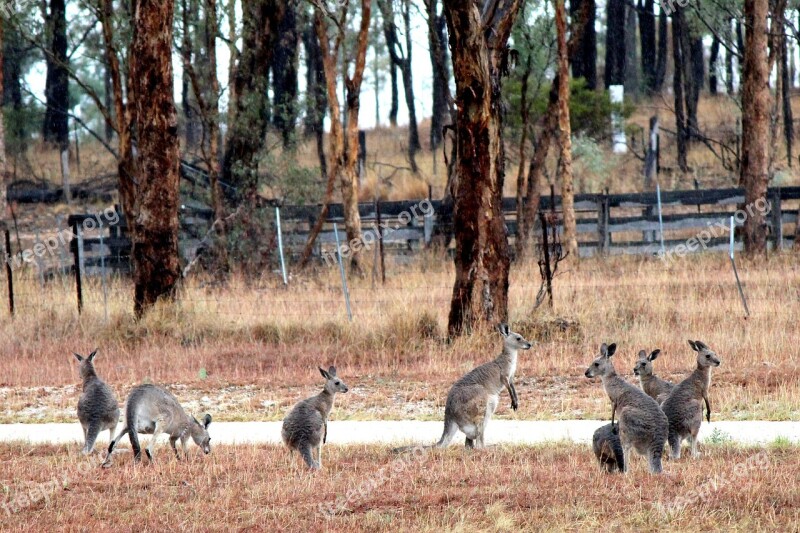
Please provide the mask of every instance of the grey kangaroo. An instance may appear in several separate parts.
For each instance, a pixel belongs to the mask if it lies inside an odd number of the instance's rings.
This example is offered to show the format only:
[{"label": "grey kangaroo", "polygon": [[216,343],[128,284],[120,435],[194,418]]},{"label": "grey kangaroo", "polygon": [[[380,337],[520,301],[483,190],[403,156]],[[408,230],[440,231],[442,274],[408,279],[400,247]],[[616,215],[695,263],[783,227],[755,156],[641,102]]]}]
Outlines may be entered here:
[{"label": "grey kangaroo", "polygon": [[657,349],[647,355],[646,350],[641,350],[638,355],[638,359],[634,368],[634,373],[639,379],[642,390],[649,396],[655,399],[661,405],[675,385],[654,375],[652,362],[659,356],[661,350]]},{"label": "grey kangaroo", "polygon": [[616,344],[601,344],[600,355],[585,372],[585,376],[589,378],[599,376],[612,403],[612,429],[614,422],[615,412],[619,409],[619,423],[618,428],[623,454],[622,472],[627,472],[630,462],[630,450],[634,449],[647,458],[651,473],[658,473],[662,471],[661,459],[668,435],[668,420],[655,400],[617,375],[611,359],[616,349]]},{"label": "grey kangaroo", "polygon": [[211,450],[208,429],[212,419],[211,414],[206,414],[202,422],[187,414],[173,395],[165,389],[151,384],[143,384],[134,388],[129,395],[126,406],[126,425],[110,444],[104,466],[110,466],[113,449],[124,435],[128,433],[136,462],[141,461],[141,450],[137,433],[152,434],[152,439],[145,450],[149,460],[152,462],[155,442],[160,434],[166,433],[176,458],[181,459],[175,444],[180,438],[184,458],[188,458],[188,439],[191,438],[208,455]]},{"label": "grey kangaroo", "polygon": [[595,431],[593,437],[593,449],[597,459],[601,466],[606,472],[611,473],[618,471],[624,471],[624,454],[619,435],[618,427],[612,424],[606,424]]},{"label": "grey kangaroo", "polygon": [[98,351],[96,350],[86,357],[74,353],[75,358],[80,362],[80,373],[83,384],[83,391],[79,399],[77,409],[77,415],[84,432],[85,442],[82,453],[89,454],[93,452],[94,446],[99,433],[105,430],[109,430],[109,440],[113,439],[119,420],[120,412],[117,400],[112,389],[102,380],[97,376],[93,363]]},{"label": "grey kangaroo", "polygon": [[[531,349],[531,344],[520,335],[510,330],[508,324],[503,323],[497,326],[504,342],[502,353],[493,360],[475,368],[454,383],[448,394],[445,407],[444,430],[439,442],[429,447],[447,447],[459,429],[466,435],[465,446],[469,448],[483,448],[485,444],[484,437],[487,426],[498,406],[500,393],[505,389],[510,393],[512,410],[518,410],[518,396],[513,382],[517,365],[518,351]],[[396,448],[393,452],[401,452],[415,447]]]},{"label": "grey kangaroo", "polygon": [[324,390],[317,395],[306,399],[296,404],[284,419],[281,432],[284,443],[292,450],[298,450],[308,467],[314,470],[319,470],[322,466],[322,446],[327,440],[327,421],[333,406],[335,395],[339,392],[345,393],[349,390],[345,383],[337,376],[337,372],[335,366],[330,366],[327,371],[319,367],[320,374],[325,378]]},{"label": "grey kangaroo", "polygon": [[705,402],[708,423],[711,419],[711,408],[708,395],[711,379],[711,368],[719,366],[721,362],[716,353],[702,342],[689,340],[689,344],[697,354],[697,367],[689,376],[676,386],[661,406],[669,420],[669,434],[668,438],[672,459],[679,459],[681,454],[681,444],[684,439],[688,439],[691,447],[692,456],[696,458],[699,454],[697,447],[697,438],[703,416],[703,409],[701,401]]}]

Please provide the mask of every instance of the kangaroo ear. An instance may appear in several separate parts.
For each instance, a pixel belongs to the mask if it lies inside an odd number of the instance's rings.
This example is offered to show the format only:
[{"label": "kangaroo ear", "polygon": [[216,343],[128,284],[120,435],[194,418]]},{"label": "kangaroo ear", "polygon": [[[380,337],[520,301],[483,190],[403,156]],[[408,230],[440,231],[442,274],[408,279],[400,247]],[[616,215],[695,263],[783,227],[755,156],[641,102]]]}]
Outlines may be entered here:
[{"label": "kangaroo ear", "polygon": [[613,343],[607,347],[607,357],[609,357],[609,358],[613,356],[616,350],[616,346],[617,347],[615,343]]},{"label": "kangaroo ear", "polygon": [[695,351],[700,351],[699,347],[696,345],[695,341],[689,340],[688,341],[688,342],[691,348]]},{"label": "kangaroo ear", "polygon": [[329,373],[320,367],[318,367],[319,370],[322,376],[326,379],[330,379],[330,377]]},{"label": "kangaroo ear", "polygon": [[607,356],[608,352],[608,347],[606,343],[602,343],[600,347],[600,355],[603,356]]},{"label": "kangaroo ear", "polygon": [[638,354],[638,358],[641,359],[645,359],[646,357],[646,351],[644,350],[640,350],[640,351]]},{"label": "kangaroo ear", "polygon": [[695,345],[697,346],[698,350],[698,351],[703,350],[709,350],[709,347],[704,343],[700,341],[695,341]]},{"label": "kangaroo ear", "polygon": [[501,335],[505,336],[504,337],[508,336],[510,331],[507,323],[503,322],[498,325],[497,328]]},{"label": "kangaroo ear", "polygon": [[97,355],[98,349],[96,349],[87,357],[88,361],[92,362],[96,355]]},{"label": "kangaroo ear", "polygon": [[660,349],[656,349],[648,356],[648,360],[651,361],[655,360],[661,352]]},{"label": "kangaroo ear", "polygon": [[209,426],[212,420],[212,416],[210,414],[206,414],[203,419],[203,424],[202,424],[206,429]]},{"label": "kangaroo ear", "polygon": [[73,354],[78,361],[81,362],[83,361],[83,357],[80,355],[76,353],[73,353]]},{"label": "kangaroo ear", "polygon": [[330,366],[328,370],[328,374],[331,376],[337,376],[337,371],[335,367],[336,366]]}]

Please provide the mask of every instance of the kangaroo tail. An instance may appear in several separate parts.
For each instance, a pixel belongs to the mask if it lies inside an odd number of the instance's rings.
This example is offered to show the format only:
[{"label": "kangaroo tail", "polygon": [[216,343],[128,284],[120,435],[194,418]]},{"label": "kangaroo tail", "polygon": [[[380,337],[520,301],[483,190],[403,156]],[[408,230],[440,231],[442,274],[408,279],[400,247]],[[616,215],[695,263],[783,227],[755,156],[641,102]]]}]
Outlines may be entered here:
[{"label": "kangaroo tail", "polygon": [[98,421],[91,421],[87,429],[87,433],[86,438],[84,449],[83,448],[84,453],[91,453],[94,447],[97,438],[100,432],[101,428],[101,423]]},{"label": "kangaroo tail", "polygon": [[439,448],[448,446],[449,445],[458,429],[458,425],[453,421],[446,418],[443,434],[440,439],[436,444],[430,445],[415,445],[399,447],[392,450],[393,453],[404,453],[410,451],[421,449]]},{"label": "kangaroo tail", "polygon": [[318,469],[319,466],[314,459],[311,450],[311,446],[307,443],[303,443],[298,449],[302,457],[307,465],[312,469]]}]

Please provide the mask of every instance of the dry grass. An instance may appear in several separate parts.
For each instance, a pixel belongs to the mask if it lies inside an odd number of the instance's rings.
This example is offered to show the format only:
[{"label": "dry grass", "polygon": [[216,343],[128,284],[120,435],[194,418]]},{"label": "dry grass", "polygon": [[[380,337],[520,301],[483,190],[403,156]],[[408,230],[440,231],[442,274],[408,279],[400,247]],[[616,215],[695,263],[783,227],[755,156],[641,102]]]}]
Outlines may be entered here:
[{"label": "dry grass", "polygon": [[[77,318],[72,285],[54,281],[40,292],[37,278],[20,281],[17,318],[0,323],[0,392],[8,406],[0,416],[1,420],[71,419],[77,393],[77,369],[70,354],[100,348],[99,371],[122,395],[141,380],[180,385],[179,394],[188,403],[207,397],[221,419],[278,419],[297,398],[318,388],[317,364],[334,363],[354,390],[337,405],[337,418],[439,418],[448,384],[472,367],[495,356],[501,343],[495,333],[482,333],[447,343],[444,338],[452,279],[452,267],[443,260],[424,262],[408,267],[393,266],[386,287],[372,288],[369,279],[351,282],[354,322],[348,324],[335,268],[294,278],[287,289],[277,284],[273,276],[248,283],[236,278],[226,288],[189,281],[175,306],[161,306],[139,324],[131,318],[130,286],[122,280],[113,281],[109,301],[109,321],[105,322],[98,280],[88,286],[84,315]],[[582,377],[600,342],[616,342],[622,347],[615,359],[618,371],[630,376],[637,350],[660,348],[663,352],[656,365],[658,374],[677,381],[693,367],[694,359],[685,339],[701,339],[719,352],[724,364],[713,376],[712,399],[718,418],[800,420],[800,368],[797,354],[800,276],[795,255],[787,254],[762,262],[740,262],[740,272],[753,316],[744,318],[727,258],[718,254],[679,259],[668,267],[654,259],[622,258],[588,260],[555,280],[555,310],[531,310],[539,278],[532,264],[513,267],[510,294],[512,326],[538,342],[533,350],[522,354],[517,374],[522,418],[589,418],[606,416],[608,402],[599,385]],[[562,318],[575,324],[562,331]],[[511,416],[505,405],[498,415]]]},{"label": "dry grass", "polygon": [[[658,530],[796,531],[800,515],[800,501],[794,484],[800,475],[800,448],[776,447],[765,450],[717,446],[705,447],[702,459],[666,462],[664,476],[650,476],[641,457],[635,457],[628,476],[601,473],[589,448],[571,445],[495,448],[470,453],[458,448],[399,458],[382,447],[326,447],[326,469],[316,475],[306,471],[284,449],[274,446],[216,447],[210,456],[200,457],[194,446],[190,462],[176,462],[164,447],[159,448],[154,465],[134,466],[129,452],[120,456],[111,470],[98,469],[99,458],[83,459],[75,446],[46,446],[4,445],[0,447],[0,473],[9,514],[0,508],[0,526],[5,531],[49,531],[55,525],[67,531],[100,530],[130,531],[151,530],[226,531],[232,527],[247,531],[517,531]],[[322,514],[321,509],[337,509],[333,517]]]}]

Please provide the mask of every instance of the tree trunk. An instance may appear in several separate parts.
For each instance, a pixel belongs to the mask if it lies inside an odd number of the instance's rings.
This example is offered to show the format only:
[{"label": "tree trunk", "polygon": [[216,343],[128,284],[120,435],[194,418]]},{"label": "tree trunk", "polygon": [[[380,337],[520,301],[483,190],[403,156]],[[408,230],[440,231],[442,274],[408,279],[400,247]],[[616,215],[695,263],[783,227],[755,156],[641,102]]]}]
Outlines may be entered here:
[{"label": "tree trunk", "polygon": [[791,95],[792,79],[790,72],[788,59],[789,51],[787,44],[787,40],[784,35],[782,42],[781,64],[780,73],[782,80],[782,90],[781,94],[783,110],[784,130],[784,137],[786,149],[787,166],[791,169],[793,161],[793,141],[794,137],[793,114],[791,104]]},{"label": "tree trunk", "polygon": [[319,132],[323,132],[324,119],[327,111],[327,98],[325,80],[325,76],[320,47],[314,28],[313,19],[308,21],[302,35],[305,54],[306,72],[306,109],[304,121],[304,132],[306,137],[315,137]]},{"label": "tree trunk", "polygon": [[[689,54],[690,64],[688,65],[687,74],[685,78],[687,115],[689,134],[690,139],[698,136],[700,131],[699,125],[698,114],[699,95],[705,80],[705,74],[703,48],[702,36],[692,36],[689,38],[688,32],[683,35],[687,40],[689,47]],[[684,26],[688,31],[688,27]]]},{"label": "tree trunk", "polygon": [[636,37],[637,20],[635,8],[632,4],[625,4],[625,30],[624,37],[625,41],[624,48],[625,52],[624,79],[624,85],[625,97],[637,101],[639,93],[639,62],[637,58]]},{"label": "tree trunk", "polygon": [[[355,64],[352,77],[347,74],[347,61],[344,62],[345,111],[344,116],[340,118],[339,101],[337,90],[337,71],[339,48],[345,40],[345,27],[343,22],[337,23],[338,31],[332,48],[324,13],[317,6],[315,10],[315,26],[321,50],[326,81],[331,119],[330,144],[333,162],[329,167],[329,172],[325,203],[321,214],[307,241],[304,257],[308,254],[327,214],[327,206],[332,193],[334,179],[338,176],[341,190],[347,240],[343,245],[342,256],[348,256],[352,273],[361,275],[363,271],[361,264],[361,251],[363,247],[360,216],[358,208],[358,176],[357,169],[358,147],[358,117],[360,106],[360,92],[365,68],[371,10],[371,0],[361,0],[361,20],[354,52]],[[342,57],[348,57],[343,51]]]},{"label": "tree trunk", "polygon": [[45,86],[46,109],[43,125],[43,138],[46,143],[50,143],[58,147],[62,151],[69,147],[69,130],[68,126],[69,92],[67,27],[66,16],[66,0],[50,0],[50,7],[46,22],[46,26],[51,45],[46,55],[46,64],[47,72]]},{"label": "tree trunk", "polygon": [[227,144],[222,167],[222,180],[237,188],[237,198],[233,199],[233,204],[244,197],[254,201],[258,187],[258,154],[263,145],[268,123],[268,100],[267,96],[268,71],[272,55],[276,45],[278,26],[283,14],[284,0],[242,0],[243,20],[242,48],[233,83],[236,95],[234,119],[228,130]]},{"label": "tree trunk", "polygon": [[[132,132],[134,128],[134,112],[133,103],[135,96],[132,78],[129,74],[126,79],[126,90],[129,103],[125,102],[119,57],[114,39],[112,16],[113,12],[113,0],[103,0],[103,7],[100,12],[102,17],[101,22],[105,47],[106,59],[112,82],[115,121],[114,128],[119,138],[118,186],[122,208],[127,221],[134,221],[137,216],[137,197],[136,193],[137,169],[132,147]],[[128,230],[132,240],[135,229],[135,224],[129,223]],[[130,48],[129,51],[128,64],[132,64]]]},{"label": "tree trunk", "polygon": [[607,24],[606,47],[605,74],[604,78],[606,89],[612,85],[623,85],[625,80],[625,71],[626,53],[625,55],[626,15],[625,0],[608,0],[607,7]]},{"label": "tree trunk", "polygon": [[668,18],[664,9],[660,9],[658,29],[658,36],[657,55],[655,71],[655,79],[653,89],[653,93],[661,93],[666,76],[668,51]]},{"label": "tree trunk", "polygon": [[767,60],[768,10],[768,0],[744,0],[744,21],[747,29],[743,51],[742,94],[742,151],[741,184],[745,190],[745,208],[750,208],[744,223],[744,237],[745,253],[752,256],[766,251],[766,224],[763,210],[757,208],[760,202],[765,202],[768,182],[768,134],[770,99],[768,80],[769,73]]},{"label": "tree trunk", "polygon": [[139,171],[137,177],[137,217],[128,223],[133,226],[133,255],[135,294],[135,313],[138,318],[160,298],[172,297],[180,277],[178,257],[179,159],[178,120],[173,98],[172,31],[174,9],[173,0],[134,0],[134,20],[130,69],[134,87],[139,159]]},{"label": "tree trunk", "polygon": [[[559,77],[558,84],[558,104],[559,110],[558,117],[560,153],[558,171],[558,177],[561,182],[562,206],[564,225],[564,241],[566,245],[566,251],[572,258],[573,263],[579,261],[578,251],[576,221],[574,207],[574,192],[572,168],[570,113],[569,107],[570,97],[569,74],[569,54],[567,46],[567,20],[565,4],[565,0],[556,0],[556,15],[557,47]],[[633,9],[629,14],[630,20],[635,20]]]},{"label": "tree trunk", "polygon": [[[725,54],[726,87],[727,94],[734,94],[733,73],[733,55],[730,51],[726,49]],[[731,27],[733,22],[732,19],[728,19],[726,27],[726,32],[727,42],[732,43],[732,38],[733,32]],[[739,53],[743,52],[740,48]]]},{"label": "tree trunk", "polygon": [[641,63],[643,82],[643,86],[647,94],[650,95],[654,93],[656,78],[656,31],[654,9],[654,0],[639,0],[638,7],[639,12],[638,17],[640,38],[641,58]]},{"label": "tree trunk", "polygon": [[714,35],[711,45],[709,63],[709,90],[710,94],[714,95],[718,94],[718,78],[717,71],[720,46],[720,40]]},{"label": "tree trunk", "polygon": [[181,85],[181,106],[184,118],[185,130],[185,145],[187,150],[197,147],[197,132],[195,110],[195,102],[191,92],[191,81],[188,71],[196,59],[194,52],[194,35],[197,30],[197,8],[196,1],[181,0],[182,22],[182,28],[183,36],[180,49],[183,66]]},{"label": "tree trunk", "polygon": [[4,45],[5,41],[4,36],[4,27],[5,23],[4,19],[0,16],[0,223],[6,219],[7,203],[7,187],[6,189],[7,175],[6,147],[5,136],[4,105]]},{"label": "tree trunk", "polygon": [[522,228],[524,216],[525,196],[525,183],[526,179],[525,170],[526,148],[529,124],[530,107],[527,96],[528,92],[529,80],[532,70],[532,56],[529,54],[526,61],[520,87],[521,131],[519,146],[519,160],[517,176],[516,201],[517,235],[516,233],[515,244],[516,259],[519,260],[524,257],[525,247],[525,242],[522,236],[523,231]]},{"label": "tree trunk", "polygon": [[408,155],[412,168],[416,171],[415,155],[421,147],[419,138],[414,97],[411,54],[412,50],[411,45],[409,0],[403,0],[403,17],[406,41],[404,50],[400,45],[396,26],[392,0],[378,0],[378,6],[382,14],[384,35],[392,64],[400,71],[403,81],[405,102],[409,113],[409,122]]},{"label": "tree trunk", "polygon": [[433,74],[432,85],[432,113],[430,139],[431,151],[435,152],[442,141],[444,135],[443,128],[451,123],[451,107],[452,97],[450,93],[449,82],[450,76],[447,61],[447,44],[445,34],[446,22],[444,16],[438,13],[438,0],[425,0],[427,14],[429,47]]},{"label": "tree trunk", "polygon": [[499,5],[495,2],[487,3],[482,15],[475,3],[455,0],[444,0],[449,33],[458,107],[456,130],[458,184],[455,196],[454,221],[456,244],[455,264],[456,274],[450,309],[448,330],[452,337],[482,325],[492,325],[508,319],[508,280],[510,257],[502,209],[505,154],[502,135],[502,112],[501,89],[502,76],[507,64],[507,43],[513,23],[520,9],[520,0],[515,0]]},{"label": "tree trunk", "polygon": [[389,114],[389,121],[390,127],[394,128],[397,127],[397,118],[399,107],[398,77],[397,74],[398,70],[395,64],[391,63],[389,67],[390,75],[390,84],[391,100]]},{"label": "tree trunk", "polygon": [[677,145],[677,160],[678,166],[682,172],[688,172],[687,156],[688,130],[685,113],[684,82],[685,68],[684,64],[686,59],[682,45],[683,39],[683,34],[686,30],[683,8],[679,7],[672,13],[672,34],[674,67],[673,84]]},{"label": "tree trunk", "polygon": [[[530,160],[526,190],[526,196],[522,219],[519,226],[517,237],[518,243],[517,250],[523,253],[530,249],[530,237],[535,224],[540,202],[540,187],[544,180],[545,163],[548,155],[552,138],[555,134],[559,116],[559,108],[558,89],[560,85],[560,77],[557,70],[548,95],[548,104],[542,120],[542,129],[534,148],[534,152]],[[567,46],[569,52],[567,57],[573,57],[575,49],[580,48],[583,37],[582,31],[586,26],[586,20],[592,16],[591,5],[587,3],[581,5],[581,10],[573,16],[569,40]]]},{"label": "tree trunk", "polygon": [[272,63],[272,85],[274,96],[273,124],[280,131],[284,148],[293,149],[296,143],[295,130],[297,119],[299,40],[297,14],[299,7],[299,0],[287,0],[286,9],[278,28],[279,35]]},{"label": "tree trunk", "polygon": [[575,20],[582,9],[587,9],[588,16],[580,30],[582,35],[580,46],[576,47],[571,57],[572,78],[584,78],[588,89],[594,90],[597,86],[597,40],[595,27],[596,15],[596,5],[595,0],[571,0],[570,5],[570,17]]},{"label": "tree trunk", "polygon": [[236,0],[229,0],[226,9],[226,15],[228,22],[228,39],[229,57],[228,88],[229,92],[227,118],[227,123],[229,130],[236,119],[236,113],[238,96],[234,82],[236,78],[236,72],[240,57],[237,45],[238,36],[236,24]]}]

